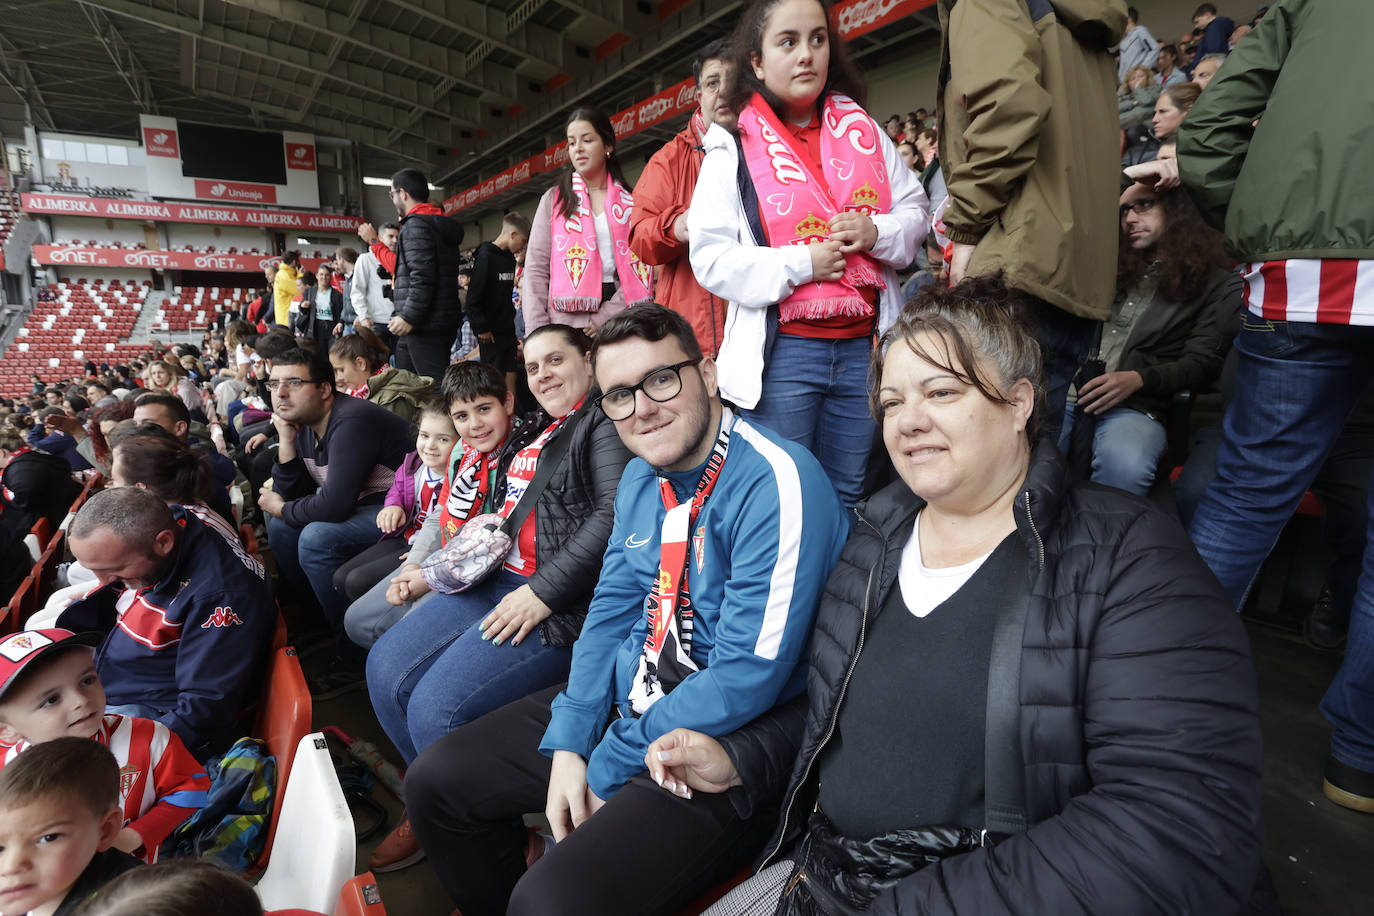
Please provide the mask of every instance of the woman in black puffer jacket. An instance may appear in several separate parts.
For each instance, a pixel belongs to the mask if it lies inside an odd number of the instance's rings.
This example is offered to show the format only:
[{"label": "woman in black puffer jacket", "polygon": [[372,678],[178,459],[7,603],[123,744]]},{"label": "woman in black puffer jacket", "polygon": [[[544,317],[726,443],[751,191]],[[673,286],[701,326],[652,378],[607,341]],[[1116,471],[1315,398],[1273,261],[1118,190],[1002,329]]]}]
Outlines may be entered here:
[{"label": "woman in black puffer jacket", "polygon": [[671,732],[650,747],[645,763],[666,788],[684,795],[728,785],[742,813],[783,812],[756,876],[709,911],[710,915],[779,913],[1026,914],[1238,913],[1246,909],[1260,870],[1261,745],[1255,677],[1242,624],[1177,524],[1146,502],[1112,489],[1068,481],[1063,457],[1049,441],[1034,446],[1041,359],[999,281],[983,279],[917,299],[888,334],[876,366],[874,401],[900,480],[864,503],[818,610],[807,695],[718,742],[692,732]]}]

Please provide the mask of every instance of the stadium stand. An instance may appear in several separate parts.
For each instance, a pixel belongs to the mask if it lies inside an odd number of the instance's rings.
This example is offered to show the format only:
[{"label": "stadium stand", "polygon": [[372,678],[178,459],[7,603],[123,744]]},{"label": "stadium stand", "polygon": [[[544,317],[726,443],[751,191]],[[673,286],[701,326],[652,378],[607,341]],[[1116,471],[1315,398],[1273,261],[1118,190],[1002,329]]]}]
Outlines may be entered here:
[{"label": "stadium stand", "polygon": [[146,348],[128,340],[149,293],[149,288],[127,280],[82,280],[62,281],[48,288],[55,298],[39,302],[0,363],[0,393],[12,397],[29,393],[31,374],[61,378],[80,374],[87,359],[114,364],[127,361]]}]

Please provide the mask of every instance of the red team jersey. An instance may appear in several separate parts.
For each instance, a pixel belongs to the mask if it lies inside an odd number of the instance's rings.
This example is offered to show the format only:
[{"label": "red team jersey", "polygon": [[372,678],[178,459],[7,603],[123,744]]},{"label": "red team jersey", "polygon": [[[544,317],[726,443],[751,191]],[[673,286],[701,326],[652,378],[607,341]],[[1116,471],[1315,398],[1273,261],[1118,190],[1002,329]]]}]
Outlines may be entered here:
[{"label": "red team jersey", "polygon": [[[210,782],[203,766],[196,761],[179,738],[159,721],[107,713],[93,738],[110,748],[120,766],[120,802],[124,815],[124,825],[136,831],[144,840],[140,858],[149,863],[156,861],[159,849],[165,839],[197,809],[205,805]],[[0,768],[31,745],[25,741],[13,746],[3,746]]]}]

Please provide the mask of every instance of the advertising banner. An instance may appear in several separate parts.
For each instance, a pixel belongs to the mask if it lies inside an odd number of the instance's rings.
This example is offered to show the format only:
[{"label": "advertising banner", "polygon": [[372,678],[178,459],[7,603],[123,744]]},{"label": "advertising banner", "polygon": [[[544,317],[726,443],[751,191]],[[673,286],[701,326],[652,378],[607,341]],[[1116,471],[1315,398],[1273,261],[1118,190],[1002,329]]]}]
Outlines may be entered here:
[{"label": "advertising banner", "polygon": [[[267,266],[281,261],[278,256],[95,248],[46,245],[34,245],[31,256],[40,264],[63,266],[102,267],[130,269],[183,270],[255,273],[261,275]],[[324,259],[301,257],[302,265],[308,270],[314,271]]]},{"label": "advertising banner", "polygon": [[24,192],[21,196],[21,206],[25,212],[37,214],[71,215],[103,218],[260,227],[344,233],[354,232],[361,221],[359,217],[313,212],[264,210],[208,204],[123,200]]}]

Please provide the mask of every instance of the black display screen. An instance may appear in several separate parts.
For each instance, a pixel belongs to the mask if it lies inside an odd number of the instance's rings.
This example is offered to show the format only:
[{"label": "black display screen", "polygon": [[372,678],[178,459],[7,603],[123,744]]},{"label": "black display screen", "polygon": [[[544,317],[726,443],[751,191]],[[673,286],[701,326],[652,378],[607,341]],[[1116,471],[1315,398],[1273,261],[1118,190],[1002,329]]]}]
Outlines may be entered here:
[{"label": "black display screen", "polygon": [[183,174],[186,177],[285,185],[287,176],[283,137],[280,132],[247,130],[182,121],[177,121]]}]

